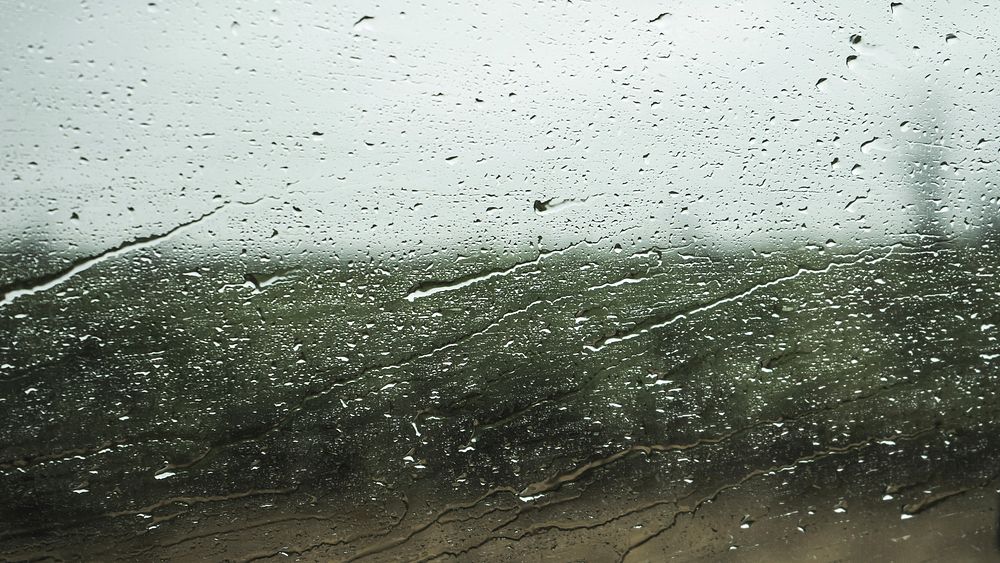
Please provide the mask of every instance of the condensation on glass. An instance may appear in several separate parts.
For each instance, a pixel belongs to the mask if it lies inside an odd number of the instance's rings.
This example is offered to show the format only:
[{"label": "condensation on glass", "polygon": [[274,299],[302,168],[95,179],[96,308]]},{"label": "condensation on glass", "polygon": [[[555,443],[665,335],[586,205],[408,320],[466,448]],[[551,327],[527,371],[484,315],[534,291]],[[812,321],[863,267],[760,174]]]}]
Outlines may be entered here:
[{"label": "condensation on glass", "polygon": [[0,21],[0,191],[0,559],[16,560],[449,561],[996,560],[1000,443],[1000,210],[998,5],[907,0],[900,2],[358,2],[9,2]]}]

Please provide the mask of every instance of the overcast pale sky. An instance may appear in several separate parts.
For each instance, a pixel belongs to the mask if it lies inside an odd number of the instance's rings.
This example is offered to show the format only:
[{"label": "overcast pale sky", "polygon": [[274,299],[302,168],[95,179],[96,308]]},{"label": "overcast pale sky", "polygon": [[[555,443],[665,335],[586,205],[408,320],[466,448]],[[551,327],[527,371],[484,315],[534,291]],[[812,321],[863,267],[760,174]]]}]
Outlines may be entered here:
[{"label": "overcast pale sky", "polygon": [[[255,248],[261,252],[316,250],[342,253],[524,248],[541,238],[550,247],[586,239],[612,244],[674,244],[696,234],[718,246],[791,245],[824,240],[882,242],[914,229],[912,218],[931,213],[963,229],[997,217],[998,43],[993,31],[1000,9],[966,2],[770,2],[615,2],[339,2],[332,6],[294,2],[192,3],[45,2],[7,5],[0,29],[7,46],[0,54],[0,149],[5,205],[0,208],[0,227],[9,250],[23,240],[41,240],[41,249],[81,256],[176,227],[222,207],[163,243],[176,250]],[[7,254],[6,267],[18,267],[18,257]]]}]

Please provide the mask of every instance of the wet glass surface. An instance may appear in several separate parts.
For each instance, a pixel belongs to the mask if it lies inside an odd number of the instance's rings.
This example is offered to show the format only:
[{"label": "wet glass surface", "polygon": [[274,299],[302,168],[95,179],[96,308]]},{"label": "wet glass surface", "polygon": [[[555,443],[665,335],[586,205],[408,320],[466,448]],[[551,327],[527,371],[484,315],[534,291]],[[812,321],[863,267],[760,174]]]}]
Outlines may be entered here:
[{"label": "wet glass surface", "polygon": [[11,4],[0,24],[7,48],[0,56],[3,205],[0,212],[0,559],[40,561],[554,561],[997,560],[1000,471],[1000,247],[997,97],[999,7],[920,2],[784,4],[759,1],[713,6],[698,2],[291,4],[102,3]]}]

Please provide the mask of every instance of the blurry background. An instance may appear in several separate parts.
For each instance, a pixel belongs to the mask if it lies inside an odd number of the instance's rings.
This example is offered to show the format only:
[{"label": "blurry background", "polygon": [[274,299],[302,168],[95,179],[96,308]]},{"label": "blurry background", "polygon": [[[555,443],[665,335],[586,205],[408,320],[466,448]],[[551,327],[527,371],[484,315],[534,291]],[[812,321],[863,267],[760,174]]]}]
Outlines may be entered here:
[{"label": "blurry background", "polygon": [[464,561],[865,560],[995,561],[1000,458],[1000,191],[997,184],[1000,7],[960,2],[568,2],[3,2],[0,9],[0,371],[0,560]]}]

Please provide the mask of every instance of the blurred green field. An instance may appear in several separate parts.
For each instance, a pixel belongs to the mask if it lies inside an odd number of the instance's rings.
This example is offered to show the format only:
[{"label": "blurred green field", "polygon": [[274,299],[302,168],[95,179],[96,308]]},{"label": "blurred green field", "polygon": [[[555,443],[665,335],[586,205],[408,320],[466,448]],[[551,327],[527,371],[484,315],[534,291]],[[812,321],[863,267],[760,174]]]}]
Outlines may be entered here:
[{"label": "blurred green field", "polygon": [[[983,494],[979,508],[990,507],[998,468],[1000,252],[991,236],[969,245],[912,236],[889,246],[853,249],[832,245],[789,251],[720,255],[653,248],[624,252],[585,243],[528,256],[477,256],[461,262],[342,263],[314,258],[254,265],[223,257],[209,263],[144,252],[101,264],[53,290],[18,299],[0,312],[0,554],[8,558],[115,559],[241,559],[296,554],[305,560],[408,560],[443,553],[466,560],[503,560],[512,544],[542,551],[589,545],[585,560],[664,558],[678,544],[711,560],[738,545],[755,544],[762,557],[800,527],[831,534],[830,545],[887,526],[926,525],[930,508]],[[772,497],[801,516],[770,527],[744,525],[780,508],[757,506]],[[732,498],[717,522],[700,524],[692,515]],[[992,545],[992,521],[968,546]]]}]

